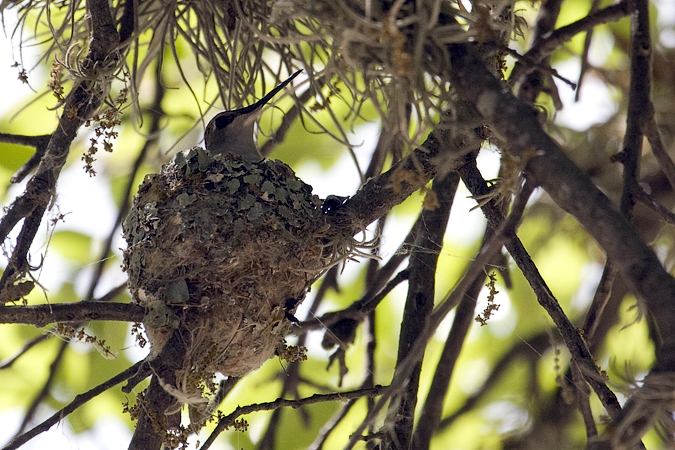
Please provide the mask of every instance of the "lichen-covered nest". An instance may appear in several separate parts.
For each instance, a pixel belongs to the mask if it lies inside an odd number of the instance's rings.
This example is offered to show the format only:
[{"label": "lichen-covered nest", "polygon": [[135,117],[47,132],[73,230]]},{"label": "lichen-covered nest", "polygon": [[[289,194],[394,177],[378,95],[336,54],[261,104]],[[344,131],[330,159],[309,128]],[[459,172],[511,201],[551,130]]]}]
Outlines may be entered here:
[{"label": "lichen-covered nest", "polygon": [[336,238],[321,210],[321,200],[312,193],[312,188],[297,178],[291,169],[280,161],[249,162],[231,154],[213,156],[200,148],[194,148],[178,155],[157,174],[148,176],[140,188],[123,228],[128,247],[124,254],[124,262],[133,298],[148,309],[144,324],[155,356],[176,329],[185,334],[188,349],[183,368],[176,381],[179,390],[193,392],[200,380],[207,383],[215,372],[237,377],[256,369],[283,347],[283,339],[291,324],[292,313],[311,285],[328,267],[348,255],[351,237]]}]

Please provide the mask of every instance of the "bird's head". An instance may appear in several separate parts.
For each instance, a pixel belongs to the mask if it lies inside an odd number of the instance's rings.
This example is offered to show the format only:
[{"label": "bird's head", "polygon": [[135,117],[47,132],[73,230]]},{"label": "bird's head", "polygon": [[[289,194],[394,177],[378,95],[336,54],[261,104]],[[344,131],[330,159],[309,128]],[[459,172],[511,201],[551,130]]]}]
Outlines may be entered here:
[{"label": "bird's head", "polygon": [[227,111],[217,114],[207,125],[204,138],[206,149],[213,155],[230,152],[240,155],[245,159],[258,161],[261,157],[254,142],[254,125],[263,106],[298,75],[303,70],[300,69],[254,104],[237,110]]}]

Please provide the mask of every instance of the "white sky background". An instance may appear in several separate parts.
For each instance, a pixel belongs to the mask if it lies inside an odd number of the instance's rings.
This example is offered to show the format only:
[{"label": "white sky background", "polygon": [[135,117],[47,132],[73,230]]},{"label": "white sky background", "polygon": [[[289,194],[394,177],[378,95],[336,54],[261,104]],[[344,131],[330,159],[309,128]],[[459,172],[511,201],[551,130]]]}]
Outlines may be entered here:
[{"label": "white sky background", "polygon": [[[80,164],[75,164],[60,177],[58,203],[62,213],[70,213],[65,224],[60,224],[58,229],[73,229],[98,238],[104,238],[113,222],[116,208],[103,178],[91,178],[82,171]],[[98,421],[94,430],[76,435],[66,420],[21,448],[26,450],[47,448],[55,450],[86,449],[107,450],[127,448],[132,433],[119,419],[111,418]],[[559,82],[559,91],[565,107],[557,116],[557,122],[582,131],[592,124],[602,122],[615,111],[610,95],[601,83],[587,77],[584,82],[580,102],[573,103],[574,91]],[[325,173],[319,166],[309,163],[294,168],[300,178],[313,186],[316,193],[323,197],[329,194],[350,195],[357,189],[358,182],[352,161],[346,155]],[[0,36],[0,61],[5,65],[0,74],[0,95],[3,100],[2,115],[33,96],[33,92],[16,79],[17,71],[9,66],[14,59],[10,45],[4,36]],[[466,213],[476,203],[466,197],[468,193],[462,186],[448,226],[456,239],[476,240],[482,233],[482,223],[479,214]],[[4,445],[17,429],[25,413],[22,409],[0,411],[0,444]],[[660,35],[662,45],[675,46],[675,3],[670,0],[660,0],[661,21],[672,25]],[[42,281],[56,291],[65,272],[56,252],[51,252],[45,262]],[[385,230],[383,256],[393,253],[408,229],[390,226]],[[355,142],[365,141],[360,152],[365,163],[369,157],[369,150],[377,140],[377,128],[365,126]],[[484,150],[479,160],[486,178],[496,177],[498,165],[498,154]],[[611,44],[596,35],[591,51],[591,62],[600,65]],[[556,69],[564,76],[572,80],[577,80],[579,66],[576,61],[569,61]],[[23,185],[11,189],[10,200],[23,189]],[[40,421],[52,413],[43,410],[37,417]],[[113,245],[114,249],[124,246],[121,236]],[[5,23],[12,24],[11,13],[6,12]],[[121,280],[106,280],[110,286]],[[32,74],[34,80],[41,78],[38,74]],[[83,285],[89,280],[81,280]]]}]

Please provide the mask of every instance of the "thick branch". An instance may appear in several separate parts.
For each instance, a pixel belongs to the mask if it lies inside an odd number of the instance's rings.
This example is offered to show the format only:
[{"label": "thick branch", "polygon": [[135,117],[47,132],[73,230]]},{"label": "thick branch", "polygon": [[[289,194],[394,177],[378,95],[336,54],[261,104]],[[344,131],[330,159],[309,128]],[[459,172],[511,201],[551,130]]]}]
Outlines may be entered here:
[{"label": "thick branch", "polygon": [[[454,171],[434,180],[432,190],[428,195],[434,195],[439,203],[434,210],[425,209],[422,213],[422,223],[413,251],[410,256],[408,290],[400,333],[397,364],[407,357],[414,343],[422,334],[434,304],[436,267],[454,198],[459,182],[459,177]],[[383,448],[409,448],[411,444],[414,418],[422,363],[420,359],[412,372],[403,392],[390,403],[388,414],[389,419],[394,425],[394,433],[386,438],[394,440],[385,443]]]},{"label": "thick branch", "polygon": [[[448,172],[454,169],[455,160],[479,147],[485,138],[483,131],[478,122],[473,126],[469,123],[449,126],[442,121],[421,147],[405,158],[401,160],[388,171],[369,181],[352,197],[328,217],[334,230],[348,234],[355,234],[405,200],[414,192],[422,187],[440,172]],[[447,141],[450,152],[440,152],[439,140]]]},{"label": "thick branch", "polygon": [[514,97],[505,84],[495,78],[486,68],[472,46],[456,44],[451,46],[453,78],[458,93],[467,101],[475,106],[496,134],[511,145],[509,151],[527,161],[527,170],[559,206],[577,218],[616,264],[629,286],[648,307],[654,316],[664,341],[662,349],[658,352],[655,369],[662,371],[675,371],[675,304],[672,300],[675,296],[675,280],[663,268],[656,256],[612,203],[592,182],[584,172],[574,165],[561,149],[542,129],[535,110],[528,105]]},{"label": "thick branch", "polygon": [[182,327],[174,332],[157,357],[140,366],[132,375],[130,383],[122,389],[128,392],[139,382],[152,373],[153,375],[149,386],[140,400],[142,407],[142,412],[137,422],[136,428],[128,449],[133,450],[160,450],[167,434],[167,430],[180,424],[180,412],[172,414],[166,414],[169,407],[177,401],[162,385],[162,383],[174,386],[176,377],[176,371],[183,366],[186,350],[189,346],[190,333]]},{"label": "thick branch", "polygon": [[477,276],[465,295],[461,300],[456,309],[455,317],[434,372],[433,380],[424,404],[413,439],[413,448],[417,450],[425,450],[429,449],[432,436],[441,419],[446,396],[450,387],[450,383],[457,360],[463,347],[466,336],[474,319],[476,301],[483,286],[485,275]]},{"label": "thick branch", "polygon": [[[511,235],[506,243],[506,247],[535,293],[537,300],[550,316],[562,336],[569,351],[575,363],[579,366],[611,417],[615,417],[622,411],[614,393],[602,381],[602,377],[597,368],[593,357],[587,345],[572,322],[568,319],[557,300],[552,293],[520,240],[516,235]],[[484,196],[490,191],[475,164],[475,159],[471,159],[463,166],[459,170],[462,180],[474,197]],[[492,228],[497,228],[503,226],[504,219],[501,212],[491,201],[480,207]]]},{"label": "thick branch", "polygon": [[346,449],[351,449],[359,441],[364,430],[376,420],[381,410],[391,397],[402,390],[418,362],[421,358],[429,340],[433,335],[440,324],[451,310],[460,302],[475,279],[484,271],[484,267],[492,260],[502,247],[508,235],[514,231],[520,219],[520,215],[511,215],[502,225],[491,239],[483,245],[480,251],[469,266],[454,290],[438,305],[430,316],[424,329],[410,349],[407,357],[397,365],[392,382],[375,405],[371,408],[365,419],[351,436]]},{"label": "thick branch", "polygon": [[29,324],[41,327],[51,323],[64,322],[84,322],[94,320],[133,322],[142,322],[145,312],[144,307],[134,304],[89,301],[85,302],[66,303],[23,306],[0,306],[0,323]]}]

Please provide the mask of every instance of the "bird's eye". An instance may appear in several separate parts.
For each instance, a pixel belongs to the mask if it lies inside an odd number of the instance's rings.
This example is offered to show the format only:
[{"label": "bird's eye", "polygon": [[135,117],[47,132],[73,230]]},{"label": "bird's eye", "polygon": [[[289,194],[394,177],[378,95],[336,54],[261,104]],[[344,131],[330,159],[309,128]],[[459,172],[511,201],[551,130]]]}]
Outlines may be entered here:
[{"label": "bird's eye", "polygon": [[223,115],[215,118],[214,123],[217,129],[223,129],[226,127],[233,121],[234,117],[230,115]]}]

